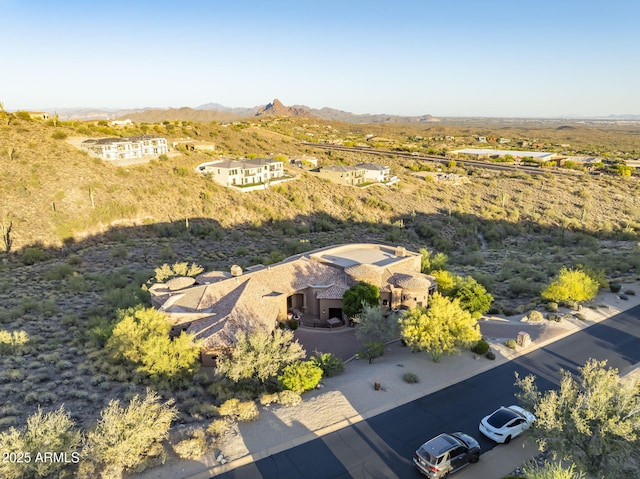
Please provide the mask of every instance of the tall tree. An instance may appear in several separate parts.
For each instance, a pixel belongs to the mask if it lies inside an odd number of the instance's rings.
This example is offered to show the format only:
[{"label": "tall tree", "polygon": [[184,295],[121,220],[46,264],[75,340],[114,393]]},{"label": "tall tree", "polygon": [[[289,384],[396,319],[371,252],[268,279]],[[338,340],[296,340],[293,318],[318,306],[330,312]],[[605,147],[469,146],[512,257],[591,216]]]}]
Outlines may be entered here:
[{"label": "tall tree", "polygon": [[592,300],[597,295],[599,287],[599,282],[580,269],[568,269],[563,267],[547,288],[542,291],[542,297],[551,301],[571,301],[580,302]]},{"label": "tall tree", "polygon": [[363,304],[373,306],[379,304],[380,292],[378,287],[366,282],[362,281],[355,284],[345,291],[343,298],[343,312],[350,318],[359,314],[363,310]]},{"label": "tall tree", "polygon": [[236,383],[242,380],[248,380],[262,384],[266,381],[277,376],[286,366],[304,358],[306,353],[298,341],[293,340],[294,336],[292,331],[277,329],[272,332],[258,328],[250,333],[243,331],[238,332],[236,346],[225,356],[219,357],[217,363],[217,372],[224,375]]},{"label": "tall tree", "polygon": [[477,323],[468,311],[461,308],[459,300],[447,298],[436,292],[432,297],[427,308],[417,307],[410,310],[399,320],[403,339],[412,349],[429,352],[436,363],[443,354],[453,354],[457,352],[463,347],[478,341],[481,337]]},{"label": "tall tree", "polygon": [[400,327],[398,321],[401,313],[384,309],[378,305],[371,306],[365,303],[360,313],[352,318],[357,325],[356,336],[362,341],[372,341],[385,343],[400,338]]},{"label": "tall tree", "polygon": [[640,381],[629,382],[620,380],[617,369],[605,367],[607,362],[590,359],[579,370],[580,374],[577,378],[567,371],[563,372],[559,390],[552,390],[542,393],[538,390],[533,374],[521,379],[517,377],[516,384],[520,389],[517,396],[524,405],[534,410],[537,420],[531,430],[541,449],[553,451],[562,460],[568,460],[574,463],[578,469],[591,477],[614,479],[637,477],[640,469]]}]

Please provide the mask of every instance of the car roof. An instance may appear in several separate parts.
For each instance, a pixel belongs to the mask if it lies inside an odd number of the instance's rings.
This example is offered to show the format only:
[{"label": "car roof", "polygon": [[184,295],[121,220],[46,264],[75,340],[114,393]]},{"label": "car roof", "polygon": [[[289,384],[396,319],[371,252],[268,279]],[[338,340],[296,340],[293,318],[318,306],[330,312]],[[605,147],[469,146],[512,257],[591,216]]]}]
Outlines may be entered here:
[{"label": "car roof", "polygon": [[453,448],[461,445],[460,441],[448,434],[444,433],[433,438],[422,445],[422,449],[434,456],[439,456]]},{"label": "car roof", "polygon": [[497,427],[501,427],[510,421],[514,419],[523,417],[519,412],[513,409],[506,407],[502,406],[488,417],[487,420],[492,426]]}]

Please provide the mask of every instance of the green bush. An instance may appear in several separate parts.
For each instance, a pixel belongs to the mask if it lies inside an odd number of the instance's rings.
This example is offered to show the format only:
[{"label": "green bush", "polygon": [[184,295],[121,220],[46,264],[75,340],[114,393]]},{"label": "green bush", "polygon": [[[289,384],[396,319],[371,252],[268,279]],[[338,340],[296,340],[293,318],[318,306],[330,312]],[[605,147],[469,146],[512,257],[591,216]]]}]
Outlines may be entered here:
[{"label": "green bush", "polygon": [[413,373],[405,373],[403,376],[403,380],[408,383],[413,384],[418,383],[419,381],[419,379],[417,375]]},{"label": "green bush", "polygon": [[311,357],[310,361],[315,365],[321,368],[323,372],[323,377],[330,377],[338,375],[344,371],[344,363],[342,359],[336,356],[331,353],[316,353],[316,356]]},{"label": "green bush", "polygon": [[545,305],[545,309],[549,312],[557,312],[559,307],[557,302],[555,302],[551,301],[553,302],[549,302]]},{"label": "green bush", "polygon": [[496,356],[494,352],[492,351],[488,351],[485,355],[486,358],[490,360],[495,360],[496,358]]},{"label": "green bush", "polygon": [[480,339],[472,349],[473,352],[480,355],[484,355],[485,354],[489,351],[490,347],[487,341]]},{"label": "green bush", "polygon": [[289,320],[287,324],[290,330],[291,329],[293,331],[297,330],[297,329],[299,325],[297,321],[292,319],[293,320]]},{"label": "green bush", "polygon": [[44,261],[46,257],[45,252],[41,248],[33,247],[27,247],[24,251],[20,260],[22,264],[27,265],[32,265],[38,262]]},{"label": "green bush", "polygon": [[616,293],[620,291],[622,286],[620,283],[611,282],[609,285],[610,291]]},{"label": "green bush", "polygon": [[242,402],[237,398],[233,398],[226,401],[219,407],[218,411],[221,416],[226,416],[234,418],[240,421],[251,421],[257,419],[259,415],[259,412],[256,404],[253,400]]},{"label": "green bush", "polygon": [[625,294],[633,296],[637,294],[636,293],[635,290],[629,289],[627,290],[625,290],[624,293]]},{"label": "green bush", "polygon": [[298,393],[302,393],[315,388],[321,380],[323,371],[311,361],[300,362],[299,361],[285,367],[282,374],[279,378],[285,388]]},{"label": "green bush", "polygon": [[575,316],[578,320],[584,321],[586,320],[586,316],[584,314],[580,313],[576,313]]},{"label": "green bush", "polygon": [[510,349],[515,350],[517,345],[516,341],[514,339],[510,339],[504,342],[505,346],[506,346]]}]

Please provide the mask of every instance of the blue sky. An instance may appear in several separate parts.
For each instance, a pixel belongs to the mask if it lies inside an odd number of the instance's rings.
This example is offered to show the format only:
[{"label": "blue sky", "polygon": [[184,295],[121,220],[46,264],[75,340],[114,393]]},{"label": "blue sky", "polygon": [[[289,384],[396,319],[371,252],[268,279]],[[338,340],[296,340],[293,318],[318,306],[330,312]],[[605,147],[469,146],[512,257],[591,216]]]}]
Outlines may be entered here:
[{"label": "blue sky", "polygon": [[132,108],[197,106],[211,102],[234,107],[260,106],[278,97],[285,105],[303,104],[313,108],[331,107],[356,113],[382,113],[407,115],[548,117],[574,115],[640,114],[640,0],[593,1],[589,0],[491,1],[449,0],[340,1],[154,0],[103,1],[0,0],[0,100],[7,110],[82,107]]}]

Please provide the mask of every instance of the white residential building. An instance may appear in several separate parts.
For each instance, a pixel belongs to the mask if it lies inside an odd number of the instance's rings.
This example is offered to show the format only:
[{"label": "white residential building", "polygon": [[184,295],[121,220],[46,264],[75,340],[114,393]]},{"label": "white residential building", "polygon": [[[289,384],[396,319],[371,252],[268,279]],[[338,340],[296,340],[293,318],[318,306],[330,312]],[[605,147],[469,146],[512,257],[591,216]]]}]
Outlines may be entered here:
[{"label": "white residential building", "polygon": [[134,159],[155,156],[168,153],[168,144],[165,138],[148,135],[140,135],[134,137],[122,138],[87,139],[80,146],[91,154],[105,160],[121,160]]},{"label": "white residential building", "polygon": [[366,182],[372,181],[382,183],[391,184],[395,183],[399,181],[396,176],[391,175],[389,166],[377,164],[367,163],[357,164],[356,167],[364,170],[364,177]]},{"label": "white residential building", "polygon": [[266,158],[244,159],[237,160],[229,158],[225,158],[216,161],[199,164],[196,171],[205,174],[211,174],[216,182],[227,187],[239,187],[263,184],[267,186],[271,181],[284,178],[286,175],[283,165],[284,162]]}]

